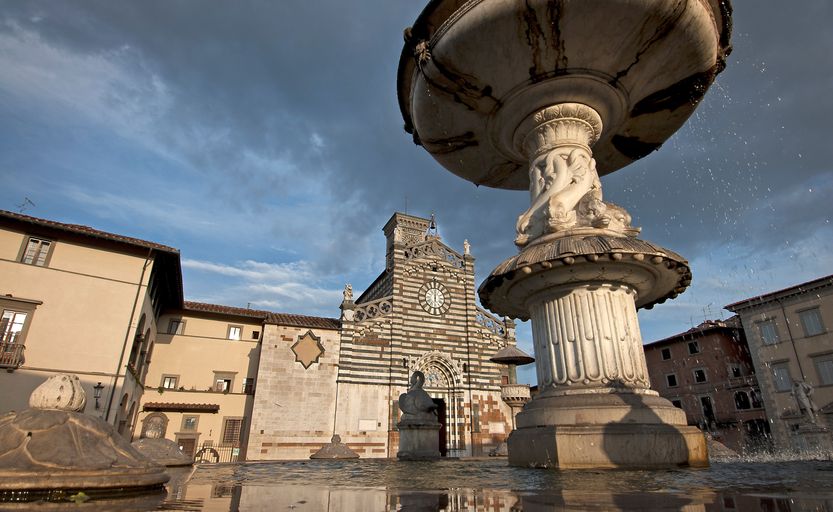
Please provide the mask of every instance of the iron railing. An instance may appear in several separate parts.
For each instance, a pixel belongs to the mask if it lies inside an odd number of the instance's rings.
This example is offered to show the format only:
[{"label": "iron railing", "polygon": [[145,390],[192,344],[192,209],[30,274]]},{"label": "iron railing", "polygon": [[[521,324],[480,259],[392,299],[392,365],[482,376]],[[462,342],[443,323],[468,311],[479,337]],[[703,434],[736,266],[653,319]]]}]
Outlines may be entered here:
[{"label": "iron railing", "polygon": [[22,344],[14,343],[0,342],[0,368],[17,368],[21,366],[24,360],[23,355],[25,346]]},{"label": "iron railing", "polygon": [[241,455],[242,448],[229,445],[214,445],[211,443],[204,443],[195,453],[194,459],[195,463],[203,463],[212,464],[238,462],[245,460]]}]

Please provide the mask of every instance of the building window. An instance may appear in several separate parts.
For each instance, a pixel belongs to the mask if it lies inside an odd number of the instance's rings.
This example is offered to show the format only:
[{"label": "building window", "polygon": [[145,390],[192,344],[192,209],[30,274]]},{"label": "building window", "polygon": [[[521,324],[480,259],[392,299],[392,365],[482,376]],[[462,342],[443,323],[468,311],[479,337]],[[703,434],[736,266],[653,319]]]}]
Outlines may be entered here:
[{"label": "building window", "polygon": [[677,378],[676,374],[667,374],[666,377],[667,387],[677,387],[678,385]]},{"label": "building window", "polygon": [[233,388],[234,373],[226,372],[215,372],[213,390],[219,392],[231,392]]},{"label": "building window", "polygon": [[754,389],[749,392],[752,408],[759,409],[763,407],[763,403],[759,391]]},{"label": "building window", "polygon": [[49,260],[54,242],[49,240],[33,237],[29,237],[22,255],[21,260],[24,263],[39,266],[46,266]]},{"label": "building window", "polygon": [[181,428],[182,431],[196,431],[198,426],[199,416],[195,415],[187,415],[183,416]]},{"label": "building window", "polygon": [[805,337],[815,336],[824,333],[824,329],[820,313],[818,308],[808,309],[799,313],[800,320],[804,331]]},{"label": "building window", "polygon": [[242,326],[229,325],[228,330],[228,334],[227,339],[232,340],[240,340],[242,332]]},{"label": "building window", "polygon": [[737,410],[747,410],[751,408],[751,403],[749,397],[745,391],[737,391],[734,395],[734,399]]},{"label": "building window", "polygon": [[701,396],[700,400],[702,412],[708,426],[710,427],[710,424],[715,421],[716,417],[712,401],[710,396]]},{"label": "building window", "polygon": [[180,335],[184,334],[185,321],[178,319],[171,319],[169,323],[168,330],[168,334]]},{"label": "building window", "polygon": [[176,389],[178,382],[178,376],[168,375],[164,375],[162,379],[161,387],[164,389]]},{"label": "building window", "polygon": [[254,378],[245,378],[244,380],[243,391],[244,394],[253,395],[254,393]]},{"label": "building window", "polygon": [[773,376],[773,383],[777,391],[790,391],[792,388],[792,380],[789,369],[788,363],[782,363],[772,364],[771,368]]},{"label": "building window", "polygon": [[672,400],[671,401],[672,405],[677,408],[682,409],[682,403],[680,399],[674,399]]},{"label": "building window", "polygon": [[671,359],[671,353],[670,348],[663,348],[661,351],[661,356],[662,360],[667,360]]},{"label": "building window", "polygon": [[35,308],[42,302],[23,299],[17,299],[6,296],[0,299],[0,310],[2,314],[0,318],[0,368],[12,369],[20,367],[23,363],[25,340]]},{"label": "building window", "polygon": [[815,358],[814,362],[818,376],[818,380],[821,385],[833,385],[833,354],[829,354],[825,356]]},{"label": "building window", "polygon": [[740,365],[733,364],[729,366],[730,377],[734,378],[738,378],[742,376],[741,368]]},{"label": "building window", "polygon": [[689,354],[693,355],[699,353],[700,351],[699,343],[697,341],[693,341],[688,343],[688,348]]},{"label": "building window", "polygon": [[253,330],[252,333],[252,340],[259,340],[260,336],[260,331],[257,330]]},{"label": "building window", "polygon": [[23,344],[23,331],[27,316],[26,312],[10,310],[4,310],[2,318],[0,320],[0,341],[4,344]]},{"label": "building window", "polygon": [[705,369],[699,368],[701,369],[697,369],[693,370],[693,374],[695,383],[704,383],[708,381],[706,371]]},{"label": "building window", "polygon": [[776,344],[779,340],[777,331],[774,320],[765,320],[757,323],[759,334],[763,344],[768,345]]},{"label": "building window", "polygon": [[222,437],[222,444],[226,445],[239,446],[241,438],[243,418],[224,418]]}]

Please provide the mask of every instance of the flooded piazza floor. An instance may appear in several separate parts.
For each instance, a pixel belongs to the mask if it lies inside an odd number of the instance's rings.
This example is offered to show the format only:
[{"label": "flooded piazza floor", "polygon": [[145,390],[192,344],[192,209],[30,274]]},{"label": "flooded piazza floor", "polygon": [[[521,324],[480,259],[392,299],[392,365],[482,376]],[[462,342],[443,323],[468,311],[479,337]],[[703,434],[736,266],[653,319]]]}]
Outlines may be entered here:
[{"label": "flooded piazza floor", "polygon": [[200,466],[193,471],[180,469],[169,486],[169,495],[156,509],[213,512],[290,510],[295,511],[558,511],[567,510],[758,511],[833,511],[833,461],[715,462],[707,469],[643,470],[583,470],[561,471],[509,467],[505,459],[460,459],[431,462],[399,462],[394,460],[296,461],[210,466]]},{"label": "flooded piazza floor", "polygon": [[270,511],[314,512],[383,511],[477,511],[490,512],[646,510],[677,511],[833,511],[833,461],[800,461],[774,460],[714,462],[710,468],[655,470],[577,470],[563,471],[508,467],[506,459],[449,459],[432,462],[401,462],[387,459],[295,461],[228,464],[168,469],[172,477],[164,494],[115,500],[91,500],[81,503],[0,503],[0,510],[28,510],[89,512],[162,510],[203,512]]}]

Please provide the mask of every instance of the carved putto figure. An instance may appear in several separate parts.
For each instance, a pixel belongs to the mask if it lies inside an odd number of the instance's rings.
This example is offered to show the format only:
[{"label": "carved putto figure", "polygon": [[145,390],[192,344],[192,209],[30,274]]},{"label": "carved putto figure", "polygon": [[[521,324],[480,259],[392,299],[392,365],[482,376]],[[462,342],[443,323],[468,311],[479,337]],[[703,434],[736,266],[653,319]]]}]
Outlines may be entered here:
[{"label": "carved putto figure", "polygon": [[399,407],[403,413],[400,421],[404,423],[437,423],[437,418],[436,414],[437,406],[433,400],[423,388],[425,377],[421,371],[415,371],[410,378],[410,386],[407,392],[400,395],[399,400]]},{"label": "carved putto figure", "polygon": [[623,208],[603,201],[601,184],[590,147],[597,140],[602,128],[601,120],[597,114],[586,106],[578,104],[564,104],[545,109],[535,114],[530,120],[535,124],[523,142],[530,157],[529,175],[531,204],[528,210],[519,216],[516,227],[517,233],[515,244],[521,248],[540,236],[567,231],[576,228],[594,228],[617,232],[625,235],[636,236],[639,230],[630,226],[631,217]]},{"label": "carved putto figure", "polygon": [[814,391],[813,387],[805,382],[797,380],[794,380],[792,393],[795,398],[801,413],[806,416],[811,423],[816,424],[816,415],[817,409],[811,398]]},{"label": "carved putto figure", "polygon": [[353,299],[353,292],[352,285],[348,283],[349,284],[346,284],[344,289],[343,292],[344,301],[352,301]]},{"label": "carved putto figure", "polygon": [[588,151],[581,148],[560,147],[538,156],[529,167],[530,181],[531,207],[518,218],[516,244],[522,247],[534,239],[545,234],[558,232],[578,227],[588,227],[605,229],[628,233],[635,230],[630,227],[631,217],[622,207],[602,201],[601,183],[596,170],[596,163]]}]

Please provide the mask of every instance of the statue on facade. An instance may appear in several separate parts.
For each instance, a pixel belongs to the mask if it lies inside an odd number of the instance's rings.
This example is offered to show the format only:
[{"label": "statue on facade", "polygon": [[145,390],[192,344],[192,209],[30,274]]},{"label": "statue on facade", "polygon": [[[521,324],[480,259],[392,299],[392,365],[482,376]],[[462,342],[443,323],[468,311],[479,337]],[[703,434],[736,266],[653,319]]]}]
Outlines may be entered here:
[{"label": "statue on facade", "polygon": [[468,240],[466,238],[463,243],[464,253],[464,255],[470,255],[470,244]]},{"label": "statue on facade", "polygon": [[423,388],[425,377],[422,371],[415,371],[410,378],[410,385],[408,391],[400,395],[399,400],[399,407],[402,412],[401,422],[406,423],[437,423],[437,417],[436,413],[437,407],[433,400]]},{"label": "statue on facade", "polygon": [[803,381],[795,380],[794,379],[793,384],[792,394],[795,398],[801,413],[808,418],[811,423],[816,424],[817,420],[816,415],[817,409],[811,398],[814,391],[813,387]]},{"label": "statue on facade", "polygon": [[345,287],[343,291],[343,295],[344,301],[352,301],[353,299],[353,292],[352,285],[348,283]]}]

